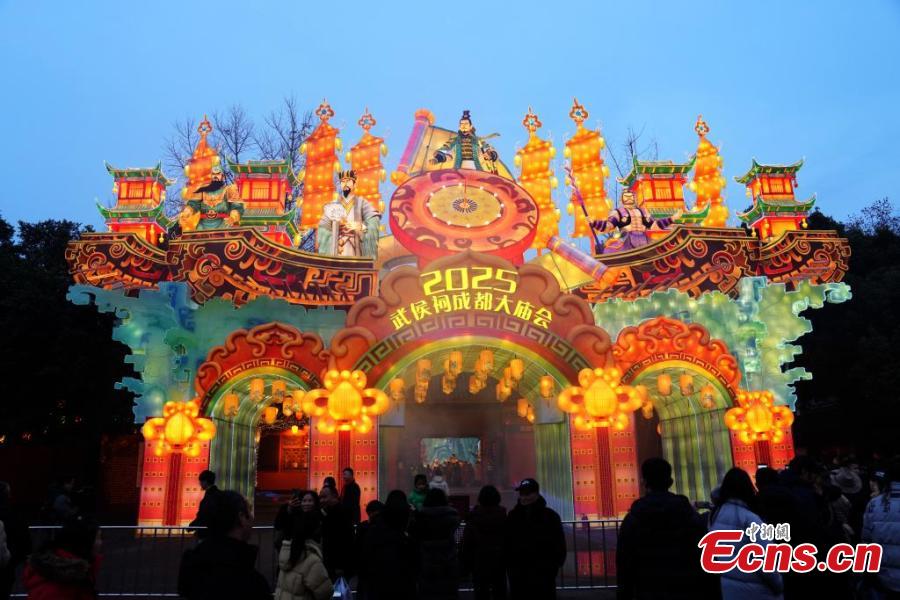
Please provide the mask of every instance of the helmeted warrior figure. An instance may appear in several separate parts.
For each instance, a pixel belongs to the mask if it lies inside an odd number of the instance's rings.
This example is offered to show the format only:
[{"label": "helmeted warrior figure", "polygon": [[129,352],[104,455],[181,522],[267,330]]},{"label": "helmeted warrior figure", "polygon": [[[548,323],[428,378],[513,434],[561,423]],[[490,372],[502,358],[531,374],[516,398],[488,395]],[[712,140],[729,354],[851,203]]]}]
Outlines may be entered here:
[{"label": "helmeted warrior figure", "polygon": [[498,173],[494,164],[498,159],[498,154],[494,148],[486,142],[486,138],[481,138],[476,135],[471,119],[469,110],[464,110],[459,122],[459,128],[457,134],[451,138],[433,154],[432,164],[442,164],[452,160],[452,168],[471,169]]},{"label": "helmeted warrior figure", "polygon": [[366,199],[354,195],[357,178],[353,170],[340,171],[340,199],[327,203],[323,208],[323,215],[319,223],[317,233],[318,252],[325,255],[356,257],[376,257],[381,215]]},{"label": "helmeted warrior figure", "polygon": [[[615,251],[633,249],[647,245],[650,241],[646,231],[655,229],[662,230],[667,228],[682,215],[682,211],[678,210],[670,217],[655,219],[639,204],[633,192],[627,189],[622,193],[621,205],[611,212],[606,220],[596,220],[591,223],[592,228],[601,233],[613,230],[619,230],[623,235],[621,247],[615,247]],[[607,251],[613,250],[608,246]]]},{"label": "helmeted warrior figure", "polygon": [[211,169],[212,181],[192,192],[186,199],[185,206],[179,216],[179,221],[182,231],[217,229],[239,225],[244,211],[244,205],[239,200],[239,194],[236,186],[225,182],[222,167],[216,166]]}]

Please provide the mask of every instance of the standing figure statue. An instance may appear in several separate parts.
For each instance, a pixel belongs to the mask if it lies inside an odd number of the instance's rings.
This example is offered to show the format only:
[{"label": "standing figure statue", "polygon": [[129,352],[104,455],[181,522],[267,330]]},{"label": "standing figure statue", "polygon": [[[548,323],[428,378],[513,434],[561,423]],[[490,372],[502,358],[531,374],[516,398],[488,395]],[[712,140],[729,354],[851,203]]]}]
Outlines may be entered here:
[{"label": "standing figure statue", "polygon": [[186,197],[185,206],[179,216],[179,223],[182,231],[218,229],[239,225],[244,211],[244,205],[239,200],[239,193],[235,184],[226,184],[221,166],[214,166],[211,171],[212,182],[196,189]]},{"label": "standing figure statue", "polygon": [[621,245],[608,245],[606,250],[629,250],[647,245],[650,241],[646,231],[655,229],[662,230],[667,228],[683,214],[681,210],[677,210],[672,216],[660,219],[654,219],[645,208],[639,205],[633,192],[629,190],[624,190],[621,197],[621,205],[609,214],[608,219],[592,221],[591,225],[593,229],[601,233],[613,230],[619,230],[623,235]]},{"label": "standing figure statue", "polygon": [[327,255],[355,257],[376,257],[381,214],[366,200],[353,194],[357,179],[354,170],[340,171],[340,186],[341,194],[338,200],[327,203],[323,209],[323,215],[319,223],[317,233],[318,253]]},{"label": "standing figure statue", "polygon": [[457,134],[451,138],[433,154],[432,164],[442,164],[452,160],[452,168],[459,169],[470,169],[497,173],[497,169],[494,163],[498,160],[498,153],[486,140],[490,136],[483,138],[478,137],[472,124],[469,110],[464,110],[459,122],[459,128]]}]

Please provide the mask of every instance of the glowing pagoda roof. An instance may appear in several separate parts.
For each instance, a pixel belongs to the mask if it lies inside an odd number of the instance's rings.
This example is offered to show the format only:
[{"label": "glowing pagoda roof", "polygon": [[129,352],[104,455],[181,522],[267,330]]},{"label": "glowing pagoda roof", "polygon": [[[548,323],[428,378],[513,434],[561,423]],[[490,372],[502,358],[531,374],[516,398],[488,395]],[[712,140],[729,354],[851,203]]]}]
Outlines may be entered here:
[{"label": "glowing pagoda roof", "polygon": [[767,165],[758,163],[754,157],[750,170],[742,176],[736,177],[734,181],[745,184],[760,175],[779,174],[787,174],[794,175],[803,165],[803,159],[795,163],[787,165]]},{"label": "glowing pagoda roof", "polygon": [[689,172],[693,168],[696,157],[692,157],[690,161],[686,163],[676,163],[670,160],[656,161],[643,161],[639,160],[635,157],[633,160],[633,165],[632,169],[625,177],[618,180],[622,185],[631,186],[635,180],[639,175],[683,175]]},{"label": "glowing pagoda roof", "polygon": [[113,166],[108,163],[104,163],[109,174],[116,179],[143,179],[150,178],[164,185],[172,185],[174,181],[167,178],[162,172],[160,163],[153,167],[131,167],[120,169]]},{"label": "glowing pagoda roof", "polygon": [[759,196],[755,197],[753,205],[747,212],[737,214],[738,218],[747,223],[752,223],[764,216],[775,216],[806,215],[811,210],[815,203],[816,199],[815,195],[805,201],[799,201],[791,198],[765,199]]},{"label": "glowing pagoda roof", "polygon": [[297,181],[296,175],[293,171],[291,163],[288,159],[278,160],[251,160],[245,163],[237,163],[230,160],[227,160],[229,168],[232,172],[237,174],[258,175],[268,175],[273,174],[286,175],[291,183],[295,184]]}]

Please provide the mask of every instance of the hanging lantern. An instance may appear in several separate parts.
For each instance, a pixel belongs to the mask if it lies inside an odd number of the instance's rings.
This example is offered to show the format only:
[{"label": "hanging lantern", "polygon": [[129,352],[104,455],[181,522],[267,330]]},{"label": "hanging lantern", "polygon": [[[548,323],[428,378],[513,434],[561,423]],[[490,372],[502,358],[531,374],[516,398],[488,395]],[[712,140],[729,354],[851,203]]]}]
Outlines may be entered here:
[{"label": "hanging lantern", "polygon": [[521,381],[524,375],[525,365],[522,359],[515,358],[509,361],[510,375],[514,383],[514,385]]},{"label": "hanging lantern", "polygon": [[293,436],[299,435],[299,427],[296,425],[292,425],[290,429],[291,435],[295,435]]},{"label": "hanging lantern", "polygon": [[141,431],[146,440],[155,442],[153,451],[156,456],[172,453],[183,453],[194,458],[200,454],[201,442],[212,440],[215,435],[216,430],[214,422],[207,418],[199,417],[199,403],[195,400],[183,403],[171,401],[166,403],[163,408],[163,416],[148,419],[143,426]]},{"label": "hanging lantern", "polygon": [[736,400],[737,406],[726,411],[724,418],[726,426],[732,431],[736,432],[741,441],[748,444],[758,441],[771,441],[776,444],[783,440],[794,419],[793,413],[785,406],[774,406],[774,395],[769,391],[739,391]]},{"label": "hanging lantern", "polygon": [[268,425],[273,425],[277,419],[278,413],[278,408],[274,406],[269,406],[264,409],[263,414],[263,421]]},{"label": "hanging lantern", "polygon": [[373,423],[371,417],[383,414],[390,407],[390,399],[383,391],[373,388],[366,388],[367,377],[363,371],[329,370],[324,377],[325,388],[312,390],[304,395],[303,409],[306,414],[318,418],[317,430],[321,433],[332,433],[336,431],[355,431],[359,433],[366,433],[371,430]]},{"label": "hanging lantern", "polygon": [[526,417],[525,417],[528,422],[532,424],[536,422],[536,416],[533,408],[529,405],[526,413]]},{"label": "hanging lantern", "polygon": [[400,378],[394,378],[389,382],[388,389],[390,398],[392,401],[399,402],[403,401],[405,397],[405,382]]},{"label": "hanging lantern", "polygon": [[496,387],[496,394],[498,402],[505,402],[510,397],[513,390],[514,384],[511,372],[511,367],[508,366],[503,369],[503,374]]},{"label": "hanging lantern", "polygon": [[276,404],[280,404],[284,401],[286,394],[286,381],[279,379],[277,379],[272,382],[271,386],[272,398],[272,402]]},{"label": "hanging lantern", "polygon": [[224,395],[223,400],[223,415],[227,418],[232,418],[237,416],[240,406],[240,398],[237,394],[232,392]]},{"label": "hanging lantern", "polygon": [[539,392],[541,397],[548,400],[552,398],[555,391],[555,381],[551,375],[543,375],[539,381]]},{"label": "hanging lantern", "polygon": [[426,401],[431,374],[432,362],[427,359],[420,359],[416,362],[415,385],[415,401],[420,404]]},{"label": "hanging lantern", "polygon": [[705,384],[700,391],[700,405],[706,409],[712,409],[716,407],[715,398],[715,388],[709,384]]},{"label": "hanging lantern", "polygon": [[679,378],[679,388],[682,396],[689,396],[694,393],[694,389],[693,376],[688,373],[682,373]]},{"label": "hanging lantern", "polygon": [[522,397],[517,400],[517,415],[522,418],[526,418],[530,407],[530,405],[526,399]]},{"label": "hanging lantern", "polygon": [[621,383],[621,371],[615,367],[610,368],[582,369],[578,377],[579,385],[566,388],[558,395],[557,402],[560,409],[574,415],[575,428],[582,430],[611,426],[618,430],[626,429],[629,421],[629,414],[641,407],[642,402],[635,388]]},{"label": "hanging lantern", "polygon": [[667,373],[661,373],[657,378],[657,390],[660,395],[666,397],[670,395],[672,390],[672,381],[671,376]]},{"label": "hanging lantern", "polygon": [[265,380],[261,378],[253,378],[250,382],[249,397],[252,402],[259,403],[263,400],[265,388]]},{"label": "hanging lantern", "polygon": [[442,378],[442,391],[446,394],[450,394],[455,390],[457,378],[461,374],[463,366],[463,359],[461,351],[452,351],[444,362],[444,375]]},{"label": "hanging lantern", "polygon": [[643,417],[648,420],[652,418],[654,410],[654,405],[649,395],[649,391],[647,387],[643,385],[633,386],[641,401],[641,409]]}]

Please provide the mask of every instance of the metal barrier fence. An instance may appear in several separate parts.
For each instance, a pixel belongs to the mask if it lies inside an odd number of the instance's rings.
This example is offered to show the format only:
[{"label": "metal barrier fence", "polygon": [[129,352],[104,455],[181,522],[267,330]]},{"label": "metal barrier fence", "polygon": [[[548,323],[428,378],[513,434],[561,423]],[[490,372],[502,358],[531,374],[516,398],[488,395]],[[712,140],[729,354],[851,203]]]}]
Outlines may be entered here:
[{"label": "metal barrier fence", "polygon": [[[101,597],[177,597],[177,575],[183,552],[197,543],[191,529],[179,527],[102,526],[100,535],[102,540],[102,561],[97,584]],[[566,561],[559,573],[557,581],[557,589],[599,589],[615,587],[615,551],[620,520],[563,521],[568,551]],[[273,587],[277,573],[278,554],[274,545],[274,532],[271,526],[254,528],[250,542],[259,548],[256,567],[269,580]],[[30,527],[36,549],[51,540],[57,527],[49,526]],[[24,592],[18,578],[15,596],[24,597]],[[464,524],[457,530],[456,537],[458,543],[462,537]],[[470,583],[464,578],[461,582],[461,589],[470,589]]]}]

